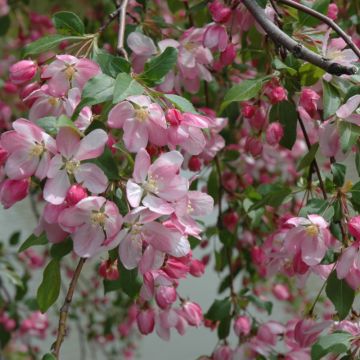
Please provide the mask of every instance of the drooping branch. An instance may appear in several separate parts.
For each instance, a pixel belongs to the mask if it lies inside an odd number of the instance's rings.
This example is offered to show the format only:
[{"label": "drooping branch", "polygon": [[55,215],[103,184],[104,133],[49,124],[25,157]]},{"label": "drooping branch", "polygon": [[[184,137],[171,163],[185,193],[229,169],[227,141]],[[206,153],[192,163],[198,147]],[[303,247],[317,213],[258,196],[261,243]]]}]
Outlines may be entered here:
[{"label": "drooping branch", "polygon": [[350,36],[348,36],[344,30],[342,30],[340,26],[336,24],[333,20],[317,11],[306,6],[300,3],[298,3],[292,0],[276,0],[290,7],[292,7],[310,15],[311,16],[318,19],[333,29],[346,43],[354,52],[360,60],[360,50],[352,40]]},{"label": "drooping branch", "polygon": [[74,292],[80,275],[81,271],[86,260],[85,258],[81,258],[79,261],[70,283],[65,299],[64,303],[60,310],[59,322],[58,327],[57,337],[52,347],[52,352],[58,360],[59,358],[60,349],[66,335],[67,327],[67,319]]},{"label": "drooping branch", "polygon": [[284,47],[289,51],[294,54],[295,57],[302,59],[322,69],[331,74],[339,76],[344,74],[348,75],[352,75],[357,72],[357,68],[354,66],[345,66],[336,62],[331,61],[321,56],[310,50],[300,43],[294,40],[280,29],[266,16],[265,12],[258,4],[255,0],[243,0],[243,3],[259,24],[273,41],[277,44]]}]

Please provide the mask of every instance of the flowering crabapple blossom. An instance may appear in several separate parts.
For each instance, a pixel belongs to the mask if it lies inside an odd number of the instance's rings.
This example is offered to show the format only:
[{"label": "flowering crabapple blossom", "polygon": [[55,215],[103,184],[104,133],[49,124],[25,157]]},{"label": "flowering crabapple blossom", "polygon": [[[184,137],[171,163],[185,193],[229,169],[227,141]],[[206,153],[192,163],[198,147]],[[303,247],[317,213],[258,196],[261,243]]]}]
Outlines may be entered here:
[{"label": "flowering crabapple blossom", "polygon": [[79,134],[73,129],[68,127],[64,127],[60,129],[56,139],[57,153],[51,160],[47,175],[47,180],[44,189],[44,196],[45,200],[55,205],[61,204],[65,199],[72,181],[76,180],[91,192],[97,194],[104,192],[107,186],[108,181],[105,174],[96,164],[86,163],[82,161],[98,157],[103,153],[105,145],[108,139],[107,135],[104,130],[98,129],[94,130],[81,139]]},{"label": "flowering crabapple blossom", "polygon": [[35,75],[37,71],[37,65],[34,61],[30,60],[22,60],[12,65],[9,70],[10,74],[10,79],[12,83],[17,85],[25,83],[31,80]]},{"label": "flowering crabapple blossom", "polygon": [[123,223],[123,219],[116,205],[112,202],[103,197],[97,196],[89,196],[80,201],[75,206],[63,210],[59,216],[58,220],[61,227],[66,231],[70,233],[74,243],[74,250],[77,255],[81,257],[91,257],[100,252],[106,250],[111,249],[117,246],[120,240],[119,234]]}]

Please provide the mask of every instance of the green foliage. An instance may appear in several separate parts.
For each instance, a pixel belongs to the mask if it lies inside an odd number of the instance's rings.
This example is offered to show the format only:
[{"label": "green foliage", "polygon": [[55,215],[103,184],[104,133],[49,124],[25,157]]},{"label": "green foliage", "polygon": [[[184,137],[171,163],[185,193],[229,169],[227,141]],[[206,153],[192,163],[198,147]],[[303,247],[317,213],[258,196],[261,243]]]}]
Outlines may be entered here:
[{"label": "green foliage", "polygon": [[[321,21],[312,16],[311,15],[299,10],[298,13],[300,26],[305,26],[312,27],[318,25]],[[331,0],[317,0],[314,2],[305,2],[306,5],[319,12],[326,15],[330,1]]]},{"label": "green foliage", "polygon": [[319,360],[324,358],[324,356],[328,354],[337,355],[345,353],[350,349],[350,342],[352,335],[346,332],[334,332],[334,333],[320,337],[315,344],[311,347],[311,360]]},{"label": "green foliage", "polygon": [[163,94],[164,98],[165,98],[173,103],[173,105],[181,111],[184,112],[188,112],[192,113],[197,114],[197,112],[193,105],[190,101],[183,97],[175,94]]},{"label": "green foliage", "polygon": [[58,33],[65,35],[83,35],[85,31],[84,25],[81,19],[74,13],[67,11],[62,11],[54,14],[53,18],[53,22],[56,29]]},{"label": "green foliage", "polygon": [[5,36],[8,31],[10,27],[11,23],[11,20],[9,15],[5,15],[0,17],[0,36]]},{"label": "green foliage", "polygon": [[319,143],[316,143],[312,145],[308,152],[300,161],[297,167],[298,172],[299,171],[305,168],[309,167],[315,158],[319,147]]},{"label": "green foliage", "polygon": [[129,62],[123,58],[118,56],[115,56],[99,50],[94,56],[94,60],[100,65],[102,72],[114,78],[116,78],[119,73],[125,73],[129,74],[131,70],[131,66]]},{"label": "green foliage", "polygon": [[346,170],[346,166],[343,164],[335,163],[331,165],[331,169],[333,176],[333,180],[334,184],[338,187],[340,187],[344,185]]},{"label": "green foliage", "polygon": [[69,237],[61,242],[56,244],[53,244],[50,249],[50,256],[55,259],[59,260],[70,253],[73,249],[73,243],[71,239]]},{"label": "green foliage", "polygon": [[323,93],[323,115],[325,119],[326,119],[335,114],[336,110],[337,111],[341,104],[341,97],[339,91],[330,83],[324,80],[322,81]]},{"label": "green foliage", "polygon": [[113,99],[113,103],[115,104],[120,102],[126,99],[127,97],[135,95],[139,95],[143,94],[145,88],[129,75],[125,73],[120,73],[116,78],[114,89]]},{"label": "green foliage", "polygon": [[342,151],[345,153],[351,149],[356,143],[360,135],[360,126],[358,126],[352,123],[345,121],[339,121],[340,142]]},{"label": "green foliage", "polygon": [[60,264],[57,259],[52,259],[46,267],[43,274],[43,279],[38,289],[37,294],[37,302],[40,310],[43,314],[48,310],[50,306],[54,304],[58,297],[60,292],[61,281]]},{"label": "green foliage", "polygon": [[231,303],[230,298],[225,298],[221,300],[215,300],[208,311],[204,316],[208,319],[214,321],[221,321],[225,319],[229,316],[231,308]]},{"label": "green foliage", "polygon": [[53,136],[55,136],[58,132],[60,128],[65,127],[69,127],[71,128],[78,133],[80,133],[78,129],[74,124],[67,116],[63,115],[62,115],[58,117],[52,116],[42,118],[36,121],[37,125],[38,125],[42,128],[49,134]]},{"label": "green foliage", "polygon": [[19,253],[24,251],[29,248],[33,246],[44,245],[48,243],[48,241],[45,233],[43,233],[39,236],[37,236],[33,234],[28,237],[20,247],[18,251]]},{"label": "green foliage", "polygon": [[311,86],[317,83],[322,77],[325,73],[325,71],[309,63],[303,63],[300,68],[299,71],[300,78],[300,82],[302,86]]}]

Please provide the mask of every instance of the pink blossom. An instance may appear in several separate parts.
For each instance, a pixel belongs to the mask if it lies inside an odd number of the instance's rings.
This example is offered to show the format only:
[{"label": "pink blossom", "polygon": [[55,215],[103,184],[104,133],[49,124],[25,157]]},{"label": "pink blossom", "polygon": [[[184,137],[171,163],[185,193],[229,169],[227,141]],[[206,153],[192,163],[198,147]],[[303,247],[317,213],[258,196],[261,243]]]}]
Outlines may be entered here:
[{"label": "pink blossom", "polygon": [[59,224],[65,231],[70,232],[74,243],[74,250],[77,255],[81,257],[91,257],[104,250],[108,250],[118,246],[120,239],[119,234],[123,220],[116,205],[103,197],[95,196],[90,196],[78,202],[74,207],[66,208],[59,216]]},{"label": "pink blossom", "polygon": [[220,345],[214,352],[212,357],[213,359],[214,360],[233,360],[233,350],[227,345]]},{"label": "pink blossom", "polygon": [[334,3],[330,3],[328,9],[327,15],[330,19],[335,20],[337,19],[338,14],[339,10],[337,5]]},{"label": "pink blossom", "polygon": [[218,0],[214,0],[213,2],[208,5],[211,14],[214,21],[220,23],[226,23],[230,18],[232,13],[231,9],[227,7]]},{"label": "pink blossom", "polygon": [[228,41],[228,36],[225,27],[219,24],[214,24],[207,26],[206,30],[204,34],[203,43],[204,46],[214,51],[217,50],[221,52],[225,51]]},{"label": "pink blossom", "polygon": [[0,183],[0,201],[4,208],[7,209],[14,205],[15,203],[20,201],[24,199],[28,195],[30,186],[30,179],[25,179],[17,180],[7,179]]},{"label": "pink blossom", "polygon": [[141,334],[146,335],[147,335],[153,332],[155,325],[155,313],[153,309],[152,308],[148,308],[140,311],[137,316],[137,322],[138,328]]},{"label": "pink blossom", "polygon": [[281,124],[277,122],[274,122],[269,125],[266,131],[266,139],[269,145],[275,145],[279,144],[279,143],[282,138],[284,134],[284,132],[283,128]]},{"label": "pink blossom", "polygon": [[355,216],[350,219],[348,223],[348,227],[349,233],[353,236],[354,236],[357,241],[360,241],[360,216]]},{"label": "pink blossom", "polygon": [[80,201],[88,196],[88,194],[85,188],[79,184],[75,184],[71,186],[70,187],[67,192],[65,200],[66,202],[69,206],[73,206],[77,204]]},{"label": "pink blossom", "polygon": [[71,178],[74,177],[78,183],[80,183],[91,192],[95,194],[103,193],[107,186],[107,179],[104,173],[97,165],[89,163],[83,163],[82,161],[95,158],[101,155],[108,138],[106,133],[100,129],[96,129],[81,139],[79,134],[73,129],[68,127],[64,127],[59,130],[56,140],[56,145],[59,153],[52,158],[47,175],[48,179],[45,185],[44,192],[44,196],[45,200],[53,204],[61,204],[65,199],[68,191],[71,185]]},{"label": "pink blossom", "polygon": [[182,316],[185,318],[189,325],[199,327],[203,320],[203,316],[201,307],[196,303],[194,302],[187,301],[182,304],[181,311]]},{"label": "pink blossom", "polygon": [[[177,174],[180,170],[183,160],[182,156],[178,151],[173,151],[163,154],[152,164],[149,155],[145,149],[140,149],[136,156],[134,169],[133,178],[128,181],[126,187],[126,191],[129,202],[132,207],[138,207],[141,202],[146,207],[152,211],[161,214],[171,214],[174,210],[174,206],[170,202],[178,200],[186,195],[188,188],[188,181],[184,178]],[[145,197],[142,198],[145,193]]]},{"label": "pink blossom", "polygon": [[42,79],[46,79],[51,94],[57,96],[64,96],[70,88],[75,87],[82,90],[87,81],[100,73],[99,65],[89,59],[83,58],[79,59],[71,55],[57,55],[56,60],[49,64],[41,74]]},{"label": "pink blossom", "polygon": [[272,289],[272,292],[275,297],[279,300],[283,301],[288,300],[291,298],[291,294],[287,285],[283,284],[275,284]]},{"label": "pink blossom", "polygon": [[30,60],[22,60],[12,65],[9,70],[10,74],[10,79],[13,84],[20,85],[25,83],[31,80],[35,75],[37,71],[37,65],[34,61]]},{"label": "pink blossom", "polygon": [[18,119],[13,124],[14,130],[6,132],[1,135],[1,147],[10,153],[5,165],[5,172],[9,178],[18,180],[27,178],[34,175],[41,180],[45,178],[50,162],[51,153],[55,153],[56,149],[54,140],[40,128],[29,121],[25,119]]},{"label": "pink blossom", "polygon": [[199,260],[195,259],[193,259],[190,264],[190,274],[195,277],[200,277],[204,274],[205,270],[205,266],[203,262]]},{"label": "pink blossom", "polygon": [[242,315],[244,316],[238,316],[235,320],[233,325],[235,334],[239,337],[242,336],[246,336],[250,334],[251,328],[251,321],[249,317]]},{"label": "pink blossom", "polygon": [[238,213],[234,211],[230,211],[226,213],[225,213],[223,217],[223,222],[225,227],[231,232],[233,232],[237,227],[239,219]]},{"label": "pink blossom", "polygon": [[98,271],[100,276],[101,276],[105,279],[113,281],[119,279],[118,262],[117,258],[115,261],[108,260],[102,261],[99,267]]},{"label": "pink blossom", "polygon": [[9,5],[8,4],[7,0],[0,0],[0,17],[5,16],[9,13],[10,9]]},{"label": "pink blossom", "polygon": [[127,149],[132,152],[137,152],[142,148],[146,147],[149,142],[157,146],[163,146],[167,144],[166,127],[166,122],[164,114],[160,106],[156,103],[152,103],[149,97],[140,95],[142,96],[130,96],[127,101],[120,102],[109,112],[108,123],[109,127],[118,129],[122,128],[124,132],[123,140]]},{"label": "pink blossom", "polygon": [[314,116],[314,115],[317,110],[318,106],[318,102],[320,98],[320,95],[312,89],[310,88],[303,88],[300,95],[299,105],[303,107],[307,112],[310,116]]},{"label": "pink blossom", "polygon": [[297,217],[289,219],[286,223],[289,225],[294,226],[287,233],[285,240],[285,248],[292,254],[299,252],[301,253],[301,257],[305,264],[312,266],[319,264],[323,258],[331,241],[331,236],[328,228],[329,225],[321,216],[312,214],[314,215],[308,215],[308,218]]},{"label": "pink blossom", "polygon": [[176,289],[172,286],[161,285],[156,287],[155,292],[155,299],[158,306],[163,309],[167,309],[168,308],[176,301],[177,297]]},{"label": "pink blossom", "polygon": [[189,170],[195,172],[197,172],[201,170],[202,164],[201,160],[196,156],[192,156],[189,160],[188,165]]},{"label": "pink blossom", "polygon": [[349,285],[356,290],[360,285],[359,275],[360,273],[360,256],[359,243],[355,243],[344,250],[341,255],[338,262],[336,267],[337,275],[340,280],[345,278]]},{"label": "pink blossom", "polygon": [[133,32],[129,34],[127,39],[127,43],[129,47],[135,54],[140,56],[149,57],[157,53],[157,50],[155,45],[152,39],[149,37],[139,32]]}]

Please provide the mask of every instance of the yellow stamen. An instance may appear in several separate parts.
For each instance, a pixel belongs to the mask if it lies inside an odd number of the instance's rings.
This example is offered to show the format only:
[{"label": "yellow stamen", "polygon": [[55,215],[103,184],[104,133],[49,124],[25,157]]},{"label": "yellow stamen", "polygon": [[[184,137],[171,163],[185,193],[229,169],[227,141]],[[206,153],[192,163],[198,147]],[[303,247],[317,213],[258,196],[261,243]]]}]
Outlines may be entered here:
[{"label": "yellow stamen", "polygon": [[313,224],[314,225],[311,225],[306,227],[306,231],[307,235],[312,236],[314,237],[318,235],[319,231],[319,230],[318,226]]},{"label": "yellow stamen", "polygon": [[147,109],[143,108],[140,108],[135,110],[135,115],[136,119],[140,122],[145,122],[148,118],[148,113]]},{"label": "yellow stamen", "polygon": [[68,174],[73,174],[76,169],[80,166],[80,162],[75,160],[70,160],[65,163],[65,168]]},{"label": "yellow stamen", "polygon": [[105,213],[101,212],[93,212],[95,213],[91,214],[91,220],[92,224],[97,225],[99,225],[103,227],[105,224],[106,219],[107,217]]}]

